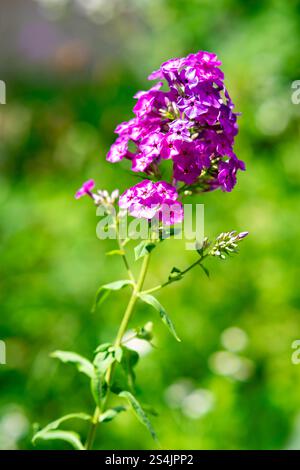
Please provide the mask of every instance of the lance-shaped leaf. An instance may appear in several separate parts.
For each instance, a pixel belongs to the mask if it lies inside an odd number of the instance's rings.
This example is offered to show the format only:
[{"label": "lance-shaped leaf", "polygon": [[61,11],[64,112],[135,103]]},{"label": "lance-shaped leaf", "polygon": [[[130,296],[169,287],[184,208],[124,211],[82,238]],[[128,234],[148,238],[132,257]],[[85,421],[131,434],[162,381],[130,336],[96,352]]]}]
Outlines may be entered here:
[{"label": "lance-shaped leaf", "polygon": [[99,370],[102,374],[105,374],[108,369],[116,359],[115,356],[115,349],[108,348],[110,349],[103,351],[102,351],[96,354],[95,358],[93,362],[95,368]]},{"label": "lance-shaped leaf", "polygon": [[116,407],[106,410],[105,412],[100,415],[99,421],[100,423],[104,422],[108,422],[113,420],[118,414],[124,411],[126,411],[126,407],[122,406],[116,406]]},{"label": "lance-shaped leaf", "polygon": [[113,346],[112,343],[110,343],[106,342],[108,343],[103,343],[98,346],[97,347],[95,351],[95,353],[107,351],[109,348]]},{"label": "lance-shaped leaf", "polygon": [[93,365],[90,361],[85,358],[74,352],[66,351],[62,351],[58,350],[50,354],[51,357],[56,358],[65,363],[71,363],[75,364],[78,370],[83,373],[92,378],[94,374],[94,369]]},{"label": "lance-shaped leaf", "polygon": [[199,265],[200,267],[204,272],[209,279],[210,274],[209,276],[209,272],[208,270],[204,265],[200,263]]},{"label": "lance-shaped leaf", "polygon": [[125,251],[123,250],[119,250],[115,249],[117,250],[112,250],[108,252],[104,253],[107,255],[105,256],[111,256],[116,255],[123,256],[125,255]]},{"label": "lance-shaped leaf", "polygon": [[39,439],[46,440],[62,440],[67,442],[72,445],[73,448],[77,450],[85,450],[85,449],[80,439],[80,436],[76,433],[72,431],[56,430],[52,431],[49,431],[43,434],[44,435],[39,435],[35,437],[35,441]]},{"label": "lance-shaped leaf", "polygon": [[100,286],[96,294],[94,304],[92,308],[92,312],[94,313],[98,304],[101,304],[108,296],[111,292],[111,291],[115,291],[119,290],[128,285],[133,285],[133,281],[129,280],[120,280],[104,285]]},{"label": "lance-shaped leaf", "polygon": [[135,256],[135,260],[137,260],[141,258],[150,253],[151,253],[156,246],[156,244],[147,240],[144,240],[135,247],[134,250]]},{"label": "lance-shaped leaf", "polygon": [[96,404],[100,407],[102,406],[102,403],[106,395],[108,386],[105,377],[108,370],[115,361],[115,350],[108,344],[105,349],[102,350],[96,354],[93,364],[94,364],[94,372],[93,376],[91,380],[91,390]]},{"label": "lance-shaped leaf", "polygon": [[121,365],[127,377],[129,387],[132,388],[134,385],[135,379],[135,375],[134,368],[136,365],[139,359],[139,355],[137,352],[126,347],[123,347],[123,353],[121,363]]},{"label": "lance-shaped leaf", "polygon": [[148,417],[138,401],[130,392],[126,391],[122,391],[119,395],[119,396],[124,398],[127,400],[138,419],[148,430],[155,441],[158,442],[157,436]]},{"label": "lance-shaped leaf", "polygon": [[91,392],[96,404],[99,408],[102,407],[103,399],[104,401],[107,391],[107,384],[105,380],[105,375],[98,370],[96,368],[93,376],[91,380]]},{"label": "lance-shaped leaf", "polygon": [[71,431],[60,430],[56,429],[60,426],[60,424],[68,420],[74,419],[89,420],[91,419],[91,416],[85,413],[71,413],[60,418],[50,423],[42,429],[35,433],[32,439],[33,444],[35,444],[37,440],[63,440],[69,442],[75,449],[80,450],[85,450],[81,442],[80,437],[78,434]]},{"label": "lance-shaped leaf", "polygon": [[163,322],[168,328],[172,335],[174,336],[176,340],[180,342],[181,341],[177,334],[174,326],[172,321],[164,308],[160,303],[154,296],[147,294],[140,294],[139,297],[146,303],[150,305],[157,311],[158,311]]}]

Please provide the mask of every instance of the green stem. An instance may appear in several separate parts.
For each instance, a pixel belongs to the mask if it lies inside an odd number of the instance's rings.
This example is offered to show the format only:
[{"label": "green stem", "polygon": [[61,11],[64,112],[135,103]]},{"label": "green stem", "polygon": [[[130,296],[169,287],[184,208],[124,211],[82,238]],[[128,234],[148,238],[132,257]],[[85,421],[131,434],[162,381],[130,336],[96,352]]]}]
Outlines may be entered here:
[{"label": "green stem", "polygon": [[[114,344],[115,347],[119,347],[122,341],[122,339],[127,328],[132,315],[134,307],[138,298],[144,283],[149,263],[150,258],[150,254],[148,254],[144,257],[138,280],[134,287],[118,331]],[[114,362],[109,368],[106,374],[106,382],[108,386],[108,389],[105,401],[102,411],[99,407],[96,407],[94,414],[91,421],[91,424],[87,439],[86,446],[86,450],[90,450],[93,445],[100,416],[103,411],[109,395],[109,387],[113,373],[114,369]]]},{"label": "green stem", "polygon": [[133,274],[131,270],[124,250],[124,246],[121,239],[120,238],[119,225],[119,221],[117,217],[116,220],[116,232],[117,242],[120,250],[122,254],[121,255],[126,269],[129,277],[135,284],[135,279]]},{"label": "green stem", "polygon": [[179,280],[188,272],[196,266],[199,265],[201,265],[202,261],[209,255],[205,255],[201,257],[180,273],[180,277],[177,279],[171,279],[167,281],[166,282],[144,291],[140,293],[145,294],[149,294],[157,291],[169,285],[174,282],[175,282]]}]

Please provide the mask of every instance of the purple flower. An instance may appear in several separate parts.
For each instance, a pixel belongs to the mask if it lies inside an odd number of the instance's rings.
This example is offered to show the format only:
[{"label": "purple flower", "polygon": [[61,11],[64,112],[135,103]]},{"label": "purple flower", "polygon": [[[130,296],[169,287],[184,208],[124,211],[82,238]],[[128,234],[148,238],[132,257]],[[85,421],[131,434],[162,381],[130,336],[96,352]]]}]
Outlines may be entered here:
[{"label": "purple flower", "polygon": [[[185,57],[171,59],[163,63],[159,69],[149,76],[149,79],[166,80],[169,90],[163,90],[161,81],[147,91],[138,92],[135,96],[137,102],[134,108],[135,118],[116,127],[116,131],[119,136],[109,151],[107,159],[113,163],[125,158],[132,160],[132,170],[156,175],[160,174],[164,159],[170,160],[173,167],[170,176],[185,184],[193,184],[193,190],[200,192],[219,188],[230,192],[236,183],[237,171],[245,169],[243,164],[236,156],[233,150],[235,136],[238,132],[237,119],[238,114],[233,111],[234,106],[227,90],[224,85],[224,77],[220,67],[221,63],[215,54],[203,51]],[[131,153],[128,148],[130,140],[135,150]],[[166,172],[165,165],[162,171]]]},{"label": "purple flower", "polygon": [[75,197],[77,199],[78,199],[85,195],[89,195],[92,198],[94,198],[93,194],[91,192],[94,187],[95,187],[95,183],[94,180],[91,179],[83,183],[82,187],[76,192]]},{"label": "purple flower", "polygon": [[191,141],[191,129],[193,125],[192,121],[180,119],[177,119],[175,120],[169,124],[169,135],[171,132],[171,134],[170,138],[175,140],[176,139],[181,139],[187,141]]},{"label": "purple flower", "polygon": [[155,115],[160,107],[164,105],[165,94],[159,90],[164,83],[160,82],[152,87],[149,91],[145,92],[138,92],[134,97],[138,100],[136,104],[133,109],[134,112],[139,119],[147,115],[153,114]]},{"label": "purple flower", "polygon": [[235,169],[232,164],[224,162],[219,163],[219,168],[218,181],[222,189],[227,192],[231,192],[236,183],[236,174]]},{"label": "purple flower", "polygon": [[148,135],[141,140],[139,147],[141,151],[144,155],[150,155],[153,157],[159,157],[162,144],[162,141],[164,137],[164,134],[160,132],[153,132]]},{"label": "purple flower", "polygon": [[243,162],[237,159],[232,159],[227,162],[220,162],[219,169],[218,180],[222,189],[227,192],[231,192],[236,183],[236,174],[238,169],[245,170],[245,166]]},{"label": "purple flower", "polygon": [[117,162],[121,160],[127,155],[128,147],[128,139],[125,137],[119,137],[111,147],[107,155],[107,160],[113,163]]},{"label": "purple flower", "polygon": [[172,158],[178,154],[178,150],[176,144],[180,139],[174,134],[172,133],[167,133],[165,137],[162,142],[161,153],[162,158],[164,159],[168,159]]},{"label": "purple flower", "polygon": [[135,217],[142,218],[151,219],[155,217],[162,221],[164,224],[169,225],[179,222],[183,219],[183,212],[182,205],[178,200],[177,202],[178,194],[175,188],[164,181],[154,182],[147,180],[141,182],[125,191],[119,198],[119,206],[123,209],[128,209],[130,214]]},{"label": "purple flower", "polygon": [[160,181],[156,183],[155,184],[156,190],[160,197],[163,202],[167,201],[166,200],[175,202],[178,198],[178,194],[175,187],[171,185],[164,181]]},{"label": "purple flower", "polygon": [[178,103],[178,106],[181,111],[190,119],[194,119],[203,114],[207,112],[208,108],[205,104],[198,100],[196,96],[191,96],[193,97],[185,98],[181,98]]},{"label": "purple flower", "polygon": [[175,202],[169,201],[165,201],[160,207],[156,214],[156,218],[160,220],[165,225],[173,225],[179,223],[181,223],[184,218],[184,212],[182,204],[179,201]]},{"label": "purple flower", "polygon": [[195,152],[195,147],[193,144],[193,149],[185,143],[181,145],[179,154],[173,158],[174,163],[173,168],[173,176],[176,181],[181,181],[187,184],[193,184],[197,179],[201,172],[202,167],[198,156]]},{"label": "purple flower", "polygon": [[150,154],[148,155],[138,154],[133,157],[132,164],[132,170],[135,172],[146,172],[154,161],[155,161],[156,157],[154,154],[154,156]]}]

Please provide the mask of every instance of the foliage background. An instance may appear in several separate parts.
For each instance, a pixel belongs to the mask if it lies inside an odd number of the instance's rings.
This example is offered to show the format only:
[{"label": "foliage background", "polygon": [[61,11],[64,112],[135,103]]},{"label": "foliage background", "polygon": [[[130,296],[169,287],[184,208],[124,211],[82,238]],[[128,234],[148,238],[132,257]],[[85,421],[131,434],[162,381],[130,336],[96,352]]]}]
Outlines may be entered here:
[{"label": "foliage background", "polygon": [[[291,104],[291,81],[299,79],[300,61],[299,51],[300,1],[258,0],[191,0],[187,2],[176,0],[79,1],[45,0],[21,2],[4,0],[0,26],[2,79],[7,83],[7,105],[0,106],[1,294],[0,338],[7,343],[7,364],[0,366],[0,448],[31,449],[32,422],[44,424],[66,413],[79,410],[91,412],[93,405],[84,376],[78,376],[72,366],[61,365],[48,356],[55,349],[73,350],[89,357],[99,342],[113,338],[128,292],[123,291],[112,296],[94,316],[89,311],[97,285],[118,279],[123,268],[118,257],[105,257],[113,242],[100,242],[95,235],[96,218],[94,208],[85,200],[75,201],[73,195],[83,180],[94,176],[99,187],[124,189],[136,180],[120,166],[108,164],[105,159],[117,123],[130,117],[134,92],[147,86],[146,76],[164,60],[202,49],[216,52],[222,60],[227,85],[238,110],[242,113],[235,151],[247,163],[247,171],[239,176],[238,185],[231,195],[218,192],[202,196],[196,201],[205,203],[205,227],[208,237],[230,229],[248,230],[251,236],[242,244],[240,255],[225,262],[210,261],[211,280],[206,279],[202,272],[194,269],[181,285],[174,284],[158,295],[172,317],[183,340],[178,345],[146,306],[139,305],[132,324],[139,324],[150,318],[154,319],[157,348],[143,357],[138,368],[138,387],[140,400],[155,407],[160,415],[152,419],[164,449],[272,449],[300,447],[300,366],[291,364],[292,342],[299,337],[299,196],[300,166],[299,154],[300,106]],[[128,413],[102,427],[97,436],[97,449],[152,449],[153,444],[145,429]],[[164,279],[172,266],[185,267],[194,255],[183,250],[179,242],[171,242],[154,251],[149,287]],[[242,350],[233,355],[216,353],[232,348],[238,342]],[[37,448],[69,448],[58,442]],[[77,427],[84,434],[87,428]]]}]

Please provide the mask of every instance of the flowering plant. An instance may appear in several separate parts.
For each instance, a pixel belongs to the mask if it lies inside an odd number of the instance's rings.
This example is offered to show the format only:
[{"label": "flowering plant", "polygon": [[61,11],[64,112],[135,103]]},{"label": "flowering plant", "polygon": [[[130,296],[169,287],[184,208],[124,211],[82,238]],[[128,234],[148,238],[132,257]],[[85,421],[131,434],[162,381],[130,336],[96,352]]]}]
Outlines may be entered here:
[{"label": "flowering plant", "polygon": [[[112,253],[122,257],[129,278],[102,285],[98,290],[93,307],[94,311],[111,292],[127,286],[131,287],[131,295],[114,341],[97,346],[93,362],[71,351],[55,351],[52,356],[64,362],[71,362],[88,377],[95,402],[94,414],[72,413],[57,420],[35,433],[32,441],[58,439],[68,441],[76,450],[92,449],[98,424],[115,419],[119,413],[127,410],[123,403],[113,407],[108,406],[110,395],[115,394],[133,410],[140,421],[147,427],[154,439],[157,438],[147,414],[136,397],[134,368],[139,359],[139,354],[128,346],[125,335],[137,301],[144,302],[155,309],[176,340],[180,341],[172,321],[165,309],[152,294],[174,282],[179,282],[193,267],[200,266],[208,276],[208,271],[204,262],[210,257],[224,258],[237,251],[240,242],[248,232],[237,233],[233,231],[220,234],[215,240],[210,242],[206,237],[195,242],[195,261],[185,269],[173,268],[167,280],[161,284],[145,290],[144,284],[152,250],[165,238],[170,238],[176,234],[176,225],[184,221],[184,209],[183,200],[185,196],[214,190],[220,188],[224,191],[231,191],[235,185],[238,170],[245,170],[245,165],[233,152],[234,139],[238,131],[237,118],[232,101],[224,84],[224,77],[215,54],[201,51],[183,58],[171,59],[150,75],[149,79],[165,80],[167,87],[160,81],[147,91],[135,94],[134,118],[117,126],[116,131],[118,137],[108,152],[107,161],[114,163],[125,159],[131,162],[133,172],[139,173],[143,180],[120,195],[117,189],[111,195],[106,191],[94,191],[95,185],[93,180],[86,181],[74,197],[89,196],[103,213],[109,215],[110,225],[119,248]],[[134,248],[136,260],[142,259],[139,275],[135,276],[130,266],[125,249],[128,239],[121,236],[120,226],[127,210],[132,217],[144,221],[151,226],[149,236]],[[69,419],[87,420],[90,424],[85,446],[77,433],[60,429],[60,424]],[[152,343],[152,322],[133,331],[133,337]]]}]

